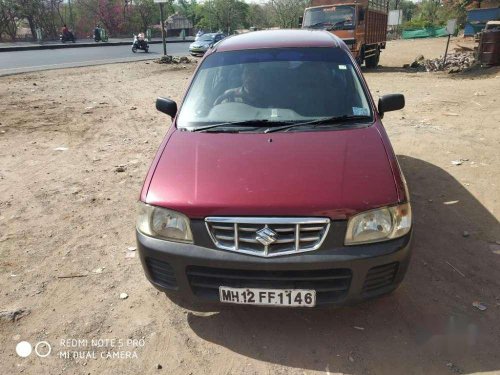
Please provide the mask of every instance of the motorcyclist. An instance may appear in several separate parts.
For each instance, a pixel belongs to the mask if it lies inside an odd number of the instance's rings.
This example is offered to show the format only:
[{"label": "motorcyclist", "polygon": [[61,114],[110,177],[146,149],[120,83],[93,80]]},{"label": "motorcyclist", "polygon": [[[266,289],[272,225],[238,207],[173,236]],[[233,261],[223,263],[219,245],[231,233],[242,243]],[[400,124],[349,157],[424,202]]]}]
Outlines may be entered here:
[{"label": "motorcyclist", "polygon": [[140,32],[137,36],[137,40],[140,47],[141,48],[145,48],[146,43],[147,45],[145,38],[145,34],[142,32]]},{"label": "motorcyclist", "polygon": [[74,37],[73,33],[69,30],[66,24],[64,24],[62,29],[61,32],[62,36],[61,39],[63,42],[69,40],[74,41]]}]

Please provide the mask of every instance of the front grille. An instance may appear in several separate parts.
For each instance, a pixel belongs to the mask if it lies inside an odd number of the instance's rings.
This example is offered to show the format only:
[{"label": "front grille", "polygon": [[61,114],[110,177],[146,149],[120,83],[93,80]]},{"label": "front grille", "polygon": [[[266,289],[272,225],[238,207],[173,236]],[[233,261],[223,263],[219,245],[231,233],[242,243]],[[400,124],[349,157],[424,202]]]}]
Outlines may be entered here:
[{"label": "front grille", "polygon": [[388,286],[392,284],[396,275],[398,268],[399,263],[396,262],[388,264],[371,268],[368,272],[365,280],[363,289],[364,293],[371,293]]},{"label": "front grille", "polygon": [[192,266],[187,268],[186,272],[192,290],[195,295],[212,300],[219,300],[219,286],[238,288],[290,289],[307,289],[316,291],[316,298],[317,304],[340,301],[347,293],[350,286],[352,275],[351,270],[347,269],[328,269],[320,270],[286,271],[248,270],[226,269]]},{"label": "front grille", "polygon": [[146,264],[152,279],[156,283],[166,288],[173,289],[177,289],[177,284],[173,268],[171,267],[169,263],[155,259],[151,258],[146,258]]},{"label": "front grille", "polygon": [[205,219],[208,231],[215,245],[221,249],[264,257],[269,257],[311,251],[319,248],[327,235],[331,221],[327,218],[259,218],[237,217],[209,217]]}]

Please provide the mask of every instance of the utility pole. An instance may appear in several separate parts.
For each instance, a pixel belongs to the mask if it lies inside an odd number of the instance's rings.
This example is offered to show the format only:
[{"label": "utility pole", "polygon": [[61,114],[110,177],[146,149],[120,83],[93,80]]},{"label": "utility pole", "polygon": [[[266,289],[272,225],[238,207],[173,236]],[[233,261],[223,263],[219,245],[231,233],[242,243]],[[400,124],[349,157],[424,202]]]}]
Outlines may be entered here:
[{"label": "utility pole", "polygon": [[154,0],[155,3],[159,3],[160,9],[160,15],[161,31],[162,37],[163,51],[163,55],[166,56],[167,56],[166,44],[166,39],[164,23],[164,16],[163,5],[168,1],[166,0]]},{"label": "utility pole", "polygon": [[68,0],[69,16],[69,22],[72,32],[75,33],[74,23],[73,20],[72,9],[71,0]]}]

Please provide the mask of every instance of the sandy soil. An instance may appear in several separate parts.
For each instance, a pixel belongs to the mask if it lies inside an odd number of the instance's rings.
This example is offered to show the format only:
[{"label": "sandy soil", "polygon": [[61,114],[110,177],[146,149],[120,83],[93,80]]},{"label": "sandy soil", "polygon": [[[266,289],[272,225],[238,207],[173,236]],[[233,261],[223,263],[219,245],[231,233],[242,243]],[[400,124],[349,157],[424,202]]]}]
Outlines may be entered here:
[{"label": "sandy soil", "polygon": [[[317,373],[404,374],[500,373],[500,272],[500,169],[499,165],[500,71],[492,69],[471,74],[413,73],[398,69],[419,54],[432,58],[443,54],[445,39],[390,42],[381,59],[382,68],[365,74],[375,99],[385,93],[404,92],[408,106],[402,111],[385,115],[384,122],[411,188],[415,221],[414,254],[405,283],[392,295],[353,307],[318,310],[284,310],[231,307],[204,314],[183,309],[156,291],[146,280],[137,256],[133,257],[135,205],[144,176],[170,122],[154,110],[154,99],[161,94],[179,100],[194,67],[168,67],[145,62],[43,72],[0,78],[0,310],[29,309],[30,313],[13,322],[0,319],[0,374],[56,374],[313,374]],[[20,358],[14,348],[23,339],[33,344],[46,340],[53,348],[49,356]],[[95,354],[96,358],[64,359],[65,351]],[[483,312],[472,306],[473,301],[482,301],[488,308]],[[113,352],[125,357],[133,358],[102,358]],[[44,355],[48,348],[41,343],[38,351]],[[463,158],[460,167],[450,163]],[[120,299],[120,293],[128,293],[128,299]]]}]

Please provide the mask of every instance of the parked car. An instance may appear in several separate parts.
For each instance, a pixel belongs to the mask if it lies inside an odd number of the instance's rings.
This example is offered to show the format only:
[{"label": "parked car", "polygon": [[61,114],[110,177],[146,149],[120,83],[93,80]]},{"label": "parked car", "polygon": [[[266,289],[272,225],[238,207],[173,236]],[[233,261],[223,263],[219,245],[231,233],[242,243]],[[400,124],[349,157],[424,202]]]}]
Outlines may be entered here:
[{"label": "parked car", "polygon": [[305,306],[338,305],[356,302],[391,292],[401,283],[408,267],[412,229],[410,198],[404,177],[381,121],[386,112],[404,108],[404,96],[399,94],[383,95],[376,106],[358,65],[341,39],[326,31],[274,30],[249,33],[227,38],[208,51],[200,63],[180,107],[170,99],[158,98],[156,104],[158,110],[172,117],[173,122],[147,174],[140,197],[136,232],[139,254],[146,275],[152,284],[178,302],[213,302],[278,306]]},{"label": "parked car", "polygon": [[202,55],[211,47],[216,43],[225,38],[225,35],[222,33],[206,33],[196,38],[195,42],[191,43],[189,47],[189,52],[194,56],[198,55]]}]

